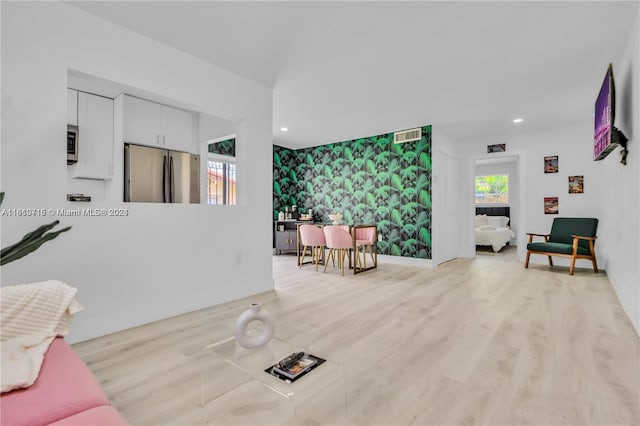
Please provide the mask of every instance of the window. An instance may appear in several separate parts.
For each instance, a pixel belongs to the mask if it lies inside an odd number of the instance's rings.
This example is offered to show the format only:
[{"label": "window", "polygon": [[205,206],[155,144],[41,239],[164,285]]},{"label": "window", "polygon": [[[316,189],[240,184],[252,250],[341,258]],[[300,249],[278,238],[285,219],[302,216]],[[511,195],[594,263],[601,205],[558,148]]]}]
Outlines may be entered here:
[{"label": "window", "polygon": [[208,165],[208,205],[236,205],[236,164],[228,159],[222,160],[214,158],[209,158],[207,163]]},{"label": "window", "polygon": [[475,205],[490,204],[508,204],[509,184],[509,175],[493,175],[489,176],[475,176]]}]

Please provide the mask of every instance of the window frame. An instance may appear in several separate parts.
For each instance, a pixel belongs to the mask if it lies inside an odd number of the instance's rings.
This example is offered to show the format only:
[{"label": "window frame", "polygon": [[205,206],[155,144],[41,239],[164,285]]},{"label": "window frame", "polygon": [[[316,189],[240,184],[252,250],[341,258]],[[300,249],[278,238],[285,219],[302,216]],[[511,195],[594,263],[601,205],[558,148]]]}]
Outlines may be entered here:
[{"label": "window frame", "polygon": [[[233,206],[238,205],[237,182],[237,164],[236,157],[225,155],[207,152],[207,160],[206,164],[207,172],[207,205],[212,206]],[[209,183],[209,162],[215,162],[224,164],[232,164],[235,166],[234,175],[231,179],[235,180],[234,192],[231,196],[234,202],[226,202],[229,200],[229,196],[224,192],[228,190],[229,186],[227,180],[230,176],[225,172],[223,172],[223,196],[225,203],[218,203],[212,204],[211,201]]]},{"label": "window frame", "polygon": [[[511,181],[509,173],[492,173],[494,174],[478,175],[474,175],[474,204],[476,207],[489,206],[509,206],[510,200],[510,193]],[[506,186],[506,202],[490,202],[478,203],[477,190],[477,179],[480,178],[494,177],[495,176],[506,177],[507,181]],[[494,195],[497,201],[499,197],[497,191],[490,194]]]}]

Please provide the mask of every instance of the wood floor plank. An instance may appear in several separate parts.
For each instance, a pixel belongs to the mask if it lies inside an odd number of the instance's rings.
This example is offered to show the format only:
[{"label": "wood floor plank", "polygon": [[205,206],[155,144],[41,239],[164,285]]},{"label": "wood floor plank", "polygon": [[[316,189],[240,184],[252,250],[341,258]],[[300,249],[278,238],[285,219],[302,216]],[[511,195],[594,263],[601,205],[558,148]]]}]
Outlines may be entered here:
[{"label": "wood floor plank", "polygon": [[[134,425],[285,424],[422,425],[432,424],[507,425],[640,425],[640,342],[605,274],[579,268],[571,277],[565,268],[534,265],[527,270],[514,259],[491,255],[470,259],[458,259],[433,269],[380,263],[378,269],[354,276],[328,267],[327,273],[317,272],[311,265],[298,269],[293,256],[273,256],[275,290],[77,344],[75,348],[95,374],[114,406]],[[204,350],[206,346],[232,336],[233,322],[251,301],[260,301],[275,319],[276,336],[345,366],[347,418],[334,417],[341,420],[316,420],[331,411],[322,398],[307,406],[312,415],[298,422],[287,420],[290,405],[246,374]]]}]

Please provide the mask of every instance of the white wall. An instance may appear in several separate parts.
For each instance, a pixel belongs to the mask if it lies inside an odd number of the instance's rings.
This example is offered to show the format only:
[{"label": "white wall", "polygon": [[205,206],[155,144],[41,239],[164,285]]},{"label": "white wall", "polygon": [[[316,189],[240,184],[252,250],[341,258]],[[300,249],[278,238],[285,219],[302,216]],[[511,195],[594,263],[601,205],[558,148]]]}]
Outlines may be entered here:
[{"label": "white wall", "polygon": [[[74,320],[70,341],[79,341],[273,288],[271,259],[272,91],[193,57],[58,2],[2,2],[2,190],[7,192],[3,208],[127,208],[128,217],[59,217],[62,225],[72,225],[73,229],[30,255],[2,268],[2,285],[58,278],[80,289],[78,299],[87,309]],[[67,75],[69,68],[180,101],[197,111],[239,122],[237,153],[241,193],[240,206],[216,208],[198,205],[164,205],[112,202],[83,204],[66,202],[66,155]],[[6,217],[2,218],[2,246],[9,244],[37,226],[58,217]],[[234,264],[240,254],[241,264]]]},{"label": "white wall", "polygon": [[[617,100],[616,124],[630,140],[627,166],[620,165],[619,148],[602,161],[593,162],[593,122],[591,116],[583,124],[536,131],[524,131],[520,134],[487,140],[459,142],[461,183],[460,202],[461,219],[460,256],[473,257],[473,181],[474,159],[486,156],[486,146],[498,140],[507,144],[507,154],[519,154],[521,174],[520,225],[517,233],[519,247],[526,247],[526,232],[549,232],[554,216],[543,214],[543,197],[559,196],[559,217],[599,217],[598,237],[596,250],[599,267],[607,272],[622,304],[636,330],[640,333],[640,231],[638,223],[640,207],[640,145],[637,140],[640,127],[640,45],[637,22],[624,56],[617,60],[613,58]],[[584,194],[568,194],[568,178],[572,175],[584,175]],[[550,155],[559,155],[559,173],[543,174],[543,158]],[[530,262],[544,264],[547,258],[533,255]],[[578,261],[577,266],[591,268],[591,261]],[[597,80],[594,84],[594,101],[601,82]],[[554,263],[568,265],[567,259],[557,258]],[[519,250],[519,258],[522,262],[526,250]],[[606,69],[606,64],[602,64],[602,77]]]},{"label": "white wall", "polygon": [[[606,188],[600,176],[601,164],[592,160],[592,122],[586,122],[582,125],[563,127],[536,132],[530,132],[512,136],[506,139],[507,153],[519,155],[522,180],[520,204],[521,212],[517,235],[519,246],[526,246],[526,232],[546,233],[550,230],[554,217],[595,217],[600,219],[600,226],[603,226],[602,207],[602,198]],[[472,245],[473,179],[470,173],[464,182],[461,195],[466,206],[460,210],[470,212],[463,224],[469,230],[464,234],[468,237],[463,241],[462,249],[470,250]],[[472,163],[476,157],[482,156],[488,142],[471,141],[461,144],[468,163]],[[581,194],[568,194],[568,176],[583,175],[585,192]],[[559,155],[559,173],[545,174],[543,170],[544,156]],[[543,198],[553,196],[559,197],[559,215],[544,214]],[[601,249],[601,240],[608,238],[599,232],[599,238],[596,248],[602,267],[606,267],[606,257]],[[546,263],[546,256],[531,256],[531,263]],[[590,266],[590,261],[578,261],[578,266]],[[556,264],[568,264],[565,259],[558,258]],[[525,251],[519,251],[519,257],[522,261]],[[469,170],[476,170],[472,164]]]},{"label": "white wall", "polygon": [[599,228],[600,237],[598,243],[604,255],[607,273],[625,310],[629,316],[636,330],[640,335],[640,228],[639,224],[640,214],[640,59],[640,46],[639,17],[634,30],[629,39],[629,44],[623,57],[617,61],[612,61],[616,88],[616,111],[615,124],[629,139],[629,151],[626,167],[620,164],[619,148],[615,150],[605,159],[597,163],[599,176],[604,186],[600,203],[603,209],[602,215],[604,219]]}]

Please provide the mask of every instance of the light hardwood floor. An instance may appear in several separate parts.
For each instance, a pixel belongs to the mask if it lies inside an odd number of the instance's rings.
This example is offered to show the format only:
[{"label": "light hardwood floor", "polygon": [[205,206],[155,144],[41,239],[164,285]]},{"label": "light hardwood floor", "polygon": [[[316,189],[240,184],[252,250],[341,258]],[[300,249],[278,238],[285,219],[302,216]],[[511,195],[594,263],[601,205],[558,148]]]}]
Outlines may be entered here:
[{"label": "light hardwood floor", "polygon": [[[294,256],[274,256],[275,291],[172,318],[74,345],[99,380],[113,405],[134,425],[263,424],[276,424],[275,402],[260,397],[260,390],[244,390],[224,399],[224,404],[207,404],[226,388],[247,381],[221,360],[203,354],[204,346],[230,336],[233,322],[252,300],[261,301],[275,318],[277,337],[295,342],[346,367],[348,425],[589,425],[640,424],[640,342],[605,275],[578,268],[574,277],[563,267],[530,266],[527,271],[521,263],[493,258],[457,259],[433,270],[382,263],[376,271],[342,277],[336,268],[316,273],[312,265],[297,269]],[[203,382],[206,396],[203,407]]]}]

